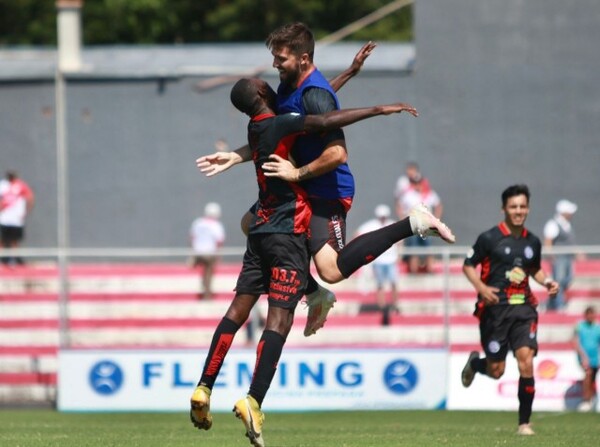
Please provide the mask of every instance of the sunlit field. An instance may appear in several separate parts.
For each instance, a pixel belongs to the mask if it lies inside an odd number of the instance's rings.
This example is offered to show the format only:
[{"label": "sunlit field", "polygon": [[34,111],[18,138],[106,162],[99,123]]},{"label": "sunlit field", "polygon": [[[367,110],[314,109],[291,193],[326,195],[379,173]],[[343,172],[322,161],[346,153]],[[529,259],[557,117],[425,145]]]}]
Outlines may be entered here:
[{"label": "sunlit field", "polygon": [[[593,413],[534,413],[531,423],[538,434],[528,437],[516,436],[516,413],[510,412],[393,411],[373,412],[354,412],[299,413],[268,413],[263,432],[267,447],[283,446],[306,447],[323,446],[327,447],[440,446],[484,447],[493,446],[535,446],[546,447],[563,446],[590,447],[600,445],[600,415]],[[245,437],[242,423],[231,414],[215,414],[213,428],[209,431],[198,431],[190,424],[187,413],[87,413],[83,414],[59,413],[52,410],[1,410],[0,415],[0,445],[8,447],[61,447],[108,446],[171,447],[188,446],[221,447],[251,445]]]}]

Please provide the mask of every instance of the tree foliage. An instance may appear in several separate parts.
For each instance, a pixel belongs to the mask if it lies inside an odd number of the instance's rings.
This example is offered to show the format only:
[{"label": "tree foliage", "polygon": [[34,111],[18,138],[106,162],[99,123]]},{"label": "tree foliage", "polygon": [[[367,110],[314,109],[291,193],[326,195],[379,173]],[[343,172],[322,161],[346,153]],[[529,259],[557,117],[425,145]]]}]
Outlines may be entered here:
[{"label": "tree foliage", "polygon": [[[284,0],[85,0],[82,14],[84,43],[88,45],[111,44],[154,44],[263,41],[272,29],[289,22],[302,21],[311,27],[317,39],[336,31],[387,4],[392,0]],[[56,45],[56,9],[54,0],[0,0],[0,45]],[[350,35],[346,40],[392,40],[399,41],[412,39],[412,7],[406,7]]]}]

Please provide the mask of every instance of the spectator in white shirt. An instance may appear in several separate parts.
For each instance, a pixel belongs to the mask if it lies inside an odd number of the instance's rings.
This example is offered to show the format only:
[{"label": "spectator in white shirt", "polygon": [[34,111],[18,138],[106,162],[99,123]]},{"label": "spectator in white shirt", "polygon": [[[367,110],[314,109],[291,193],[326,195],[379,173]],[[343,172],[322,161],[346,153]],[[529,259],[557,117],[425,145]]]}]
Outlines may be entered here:
[{"label": "spectator in white shirt", "polygon": [[[396,207],[397,215],[399,219],[405,218],[411,210],[420,204],[424,204],[432,213],[436,218],[441,219],[443,208],[439,195],[431,187],[428,179],[423,176],[417,163],[413,162],[409,162],[406,166],[404,175],[399,178],[395,189]],[[410,255],[405,258],[410,273],[416,273],[423,272],[428,273],[432,271],[433,257],[429,255],[422,257],[415,255]],[[431,241],[415,235],[404,240],[404,247],[427,247],[431,245]]]},{"label": "spectator in white shirt", "polygon": [[224,227],[220,220],[221,216],[221,208],[219,204],[212,202],[206,205],[204,211],[204,216],[194,220],[190,229],[190,236],[192,247],[195,253],[192,263],[193,267],[203,266],[202,281],[202,285],[203,293],[198,294],[198,298],[211,299],[213,294],[212,287],[212,281],[215,267],[218,260],[217,250],[223,245],[225,238],[225,232]]},{"label": "spectator in white shirt", "polygon": [[[397,311],[397,284],[398,272],[397,263],[399,254],[397,244],[394,245],[375,259],[372,263],[372,267],[376,284],[376,297],[378,306],[383,309],[389,306],[392,310]],[[357,230],[357,236],[380,229],[396,222],[390,218],[391,210],[389,206],[381,204],[375,208],[375,218],[363,223]],[[386,305],[385,294],[385,284],[389,285],[390,291],[390,299]]]},{"label": "spectator in white shirt", "polygon": [[[571,221],[573,216],[577,210],[577,205],[569,200],[562,199],[557,202],[555,215],[551,219],[547,221],[544,227],[544,246],[551,247],[571,246],[575,245],[575,233]],[[560,310],[566,305],[565,293],[573,279],[573,254],[557,254],[552,256],[552,272],[554,279],[560,284],[560,291],[555,295],[549,297],[546,305],[546,309],[551,311]]]}]

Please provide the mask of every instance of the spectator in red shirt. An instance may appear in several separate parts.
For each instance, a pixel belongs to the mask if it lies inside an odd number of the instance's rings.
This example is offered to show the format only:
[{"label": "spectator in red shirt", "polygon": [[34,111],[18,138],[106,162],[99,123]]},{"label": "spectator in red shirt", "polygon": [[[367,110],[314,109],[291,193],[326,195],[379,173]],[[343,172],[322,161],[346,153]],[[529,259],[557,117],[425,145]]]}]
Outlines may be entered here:
[{"label": "spectator in red shirt", "polygon": [[[33,207],[34,203],[34,196],[33,192],[26,182],[20,179],[15,171],[7,171],[4,179],[0,180],[0,240],[2,248],[15,248],[19,247],[24,237],[25,231],[25,220],[27,215]],[[12,263],[23,264],[23,259],[19,257],[12,257],[6,256],[2,258],[3,264],[8,265]]]}]

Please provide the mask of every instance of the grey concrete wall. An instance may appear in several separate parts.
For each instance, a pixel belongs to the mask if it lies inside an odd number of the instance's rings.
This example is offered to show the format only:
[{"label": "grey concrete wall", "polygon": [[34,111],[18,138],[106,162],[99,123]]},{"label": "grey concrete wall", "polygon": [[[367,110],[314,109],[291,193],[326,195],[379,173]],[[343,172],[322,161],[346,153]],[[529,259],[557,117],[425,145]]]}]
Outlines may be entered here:
[{"label": "grey concrete wall", "polygon": [[415,2],[417,61],[415,80],[420,114],[418,129],[419,156],[435,186],[443,191],[447,220],[456,228],[459,241],[470,244],[482,229],[491,226],[500,219],[500,195],[505,186],[519,182],[528,183],[532,191],[531,211],[528,225],[534,233],[541,235],[544,221],[552,215],[556,201],[564,196],[582,205],[574,220],[580,243],[599,243],[595,222],[599,218],[600,165],[600,91],[597,84],[600,67],[600,3],[594,0],[567,2],[556,0],[454,0],[420,0]]},{"label": "grey concrete wall", "polygon": [[[244,245],[238,222],[242,214],[255,200],[257,192],[252,165],[248,164],[211,179],[206,178],[195,168],[195,158],[214,151],[214,141],[224,137],[233,148],[245,143],[246,118],[229,104],[229,85],[200,94],[192,90],[197,78],[179,81],[70,81],[67,87],[71,244],[76,247],[186,247],[189,224],[201,211],[206,202],[214,200],[222,204],[229,245]],[[51,85],[12,84],[3,86],[2,114],[16,108],[2,133],[5,149],[0,157],[0,167],[15,167],[37,192],[37,205],[28,223],[27,246],[53,246],[56,242],[56,175],[53,89]],[[409,115],[398,115],[390,117],[378,117],[347,129],[350,162],[357,179],[358,193],[350,225],[351,231],[367,218],[376,204],[381,202],[393,204],[392,189],[408,155],[416,152],[415,129],[416,119]],[[339,95],[345,108],[400,100],[415,103],[413,78],[390,74],[369,75],[365,73],[348,85]],[[275,86],[277,78],[267,78]]]},{"label": "grey concrete wall", "polygon": [[11,169],[17,170],[21,177],[30,184],[36,195],[36,205],[28,220],[26,230],[26,244],[30,246],[56,246],[56,160],[55,105],[54,89],[52,83],[38,82],[14,83],[0,84],[0,174],[3,178],[6,170]]},{"label": "grey concrete wall", "polygon": [[[419,0],[416,4],[416,71],[408,77],[398,72],[363,72],[339,94],[344,107],[353,107],[401,100],[415,104],[421,113],[417,120],[407,115],[379,117],[346,129],[351,164],[359,189],[348,223],[350,234],[369,217],[377,203],[393,204],[393,187],[406,161],[416,159],[445,203],[445,220],[456,230],[460,244],[470,245],[478,233],[500,221],[500,193],[509,183],[528,182],[533,194],[529,228],[540,236],[544,221],[552,215],[555,201],[565,196],[581,205],[574,221],[581,244],[599,243],[596,231],[600,188],[600,92],[596,85],[600,68],[597,45],[600,40],[600,2],[581,0],[570,4],[555,0],[455,0]],[[251,166],[247,165],[213,179],[204,178],[195,168],[196,157],[214,151],[214,141],[224,136],[233,148],[245,142],[246,119],[229,104],[229,85],[199,94],[192,89],[198,78],[165,81],[133,79],[124,80],[77,79],[68,82],[69,165],[71,240],[75,247],[186,247],[188,226],[208,200],[222,203],[229,245],[244,245],[237,220],[257,195]],[[0,85],[0,171],[15,167],[36,190],[38,201],[27,228],[27,246],[48,247],[56,245],[56,176],[53,84],[47,82],[5,82]],[[276,77],[266,78],[275,86]]]}]

